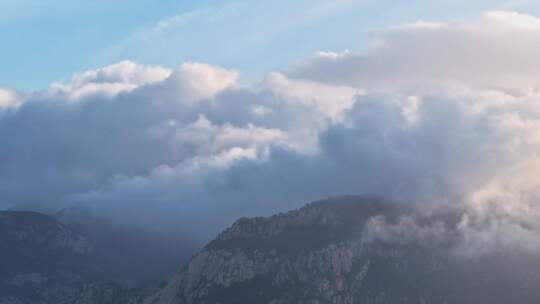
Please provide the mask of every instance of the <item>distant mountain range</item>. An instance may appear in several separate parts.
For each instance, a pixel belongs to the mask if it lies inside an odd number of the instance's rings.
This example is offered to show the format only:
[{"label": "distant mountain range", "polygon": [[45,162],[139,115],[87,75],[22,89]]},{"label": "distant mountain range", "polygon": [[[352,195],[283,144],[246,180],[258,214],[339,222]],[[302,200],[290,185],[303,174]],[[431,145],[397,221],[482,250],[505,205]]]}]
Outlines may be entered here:
[{"label": "distant mountain range", "polygon": [[[181,270],[170,277],[158,287],[152,277],[158,274],[156,263],[151,261],[151,250],[139,252],[132,247],[133,258],[127,247],[151,243],[134,239],[119,246],[126,250],[105,251],[105,244],[114,245],[112,239],[102,234],[112,230],[102,223],[99,229],[81,214],[72,214],[73,210],[52,217],[32,212],[0,212],[0,304],[46,304],[50,303],[91,304],[175,304],[308,303],[371,303],[375,304],[394,303],[540,303],[540,257],[508,254],[494,254],[478,256],[461,256],[452,251],[450,243],[424,243],[412,241],[393,241],[372,237],[366,230],[371,220],[382,215],[391,222],[399,219],[406,211],[379,199],[359,196],[345,196],[311,203],[300,209],[264,218],[242,218],[224,231],[195,255],[181,268],[183,256],[179,255],[170,270],[177,267]],[[115,267],[124,257],[127,261],[124,266]],[[138,284],[124,280],[132,276]],[[452,225],[452,217],[448,215],[447,224]],[[138,268],[130,272],[125,265]],[[113,236],[123,238],[121,232]],[[142,263],[140,259],[148,259],[148,263]],[[68,219],[77,220],[69,225]],[[153,286],[157,288],[139,288]]]},{"label": "distant mountain range", "polygon": [[0,213],[0,256],[1,260],[0,275],[0,303],[4,304],[35,303],[73,303],[82,289],[89,282],[101,279],[104,271],[94,260],[95,248],[87,238],[49,216],[33,212],[6,211]]},{"label": "distant mountain range", "polygon": [[148,292],[147,287],[157,286],[163,279],[172,274],[194,249],[192,245],[176,238],[169,238],[142,232],[137,230],[114,226],[106,220],[95,217],[84,209],[70,208],[51,216],[35,212],[15,211],[0,211],[0,304],[108,304],[139,303]]}]

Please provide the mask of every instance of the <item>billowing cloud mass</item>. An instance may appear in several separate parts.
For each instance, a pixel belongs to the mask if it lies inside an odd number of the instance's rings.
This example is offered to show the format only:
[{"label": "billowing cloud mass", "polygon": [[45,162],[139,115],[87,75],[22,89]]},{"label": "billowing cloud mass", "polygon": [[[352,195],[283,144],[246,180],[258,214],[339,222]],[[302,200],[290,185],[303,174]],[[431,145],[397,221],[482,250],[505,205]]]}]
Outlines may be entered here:
[{"label": "billowing cloud mass", "polygon": [[424,21],[395,27],[375,34],[373,47],[363,54],[325,52],[292,67],[285,73],[272,73],[254,85],[244,86],[239,83],[239,72],[202,63],[187,63],[174,70],[125,62],[74,76],[71,81],[53,84],[49,90],[19,95],[0,89],[0,194],[2,207],[22,206],[52,210],[79,203],[119,221],[159,230],[189,231],[195,238],[206,239],[240,216],[268,214],[296,207],[308,201],[338,194],[375,194],[412,207],[424,214],[450,208],[460,214],[451,233],[442,225],[423,227],[407,217],[394,224],[374,218],[372,230],[384,238],[410,238],[411,231],[423,238],[433,239],[438,235],[458,234],[462,247],[477,252],[509,247],[540,251],[540,209],[537,202],[540,195],[540,101],[540,18],[509,12],[490,12],[472,21],[441,23]]}]

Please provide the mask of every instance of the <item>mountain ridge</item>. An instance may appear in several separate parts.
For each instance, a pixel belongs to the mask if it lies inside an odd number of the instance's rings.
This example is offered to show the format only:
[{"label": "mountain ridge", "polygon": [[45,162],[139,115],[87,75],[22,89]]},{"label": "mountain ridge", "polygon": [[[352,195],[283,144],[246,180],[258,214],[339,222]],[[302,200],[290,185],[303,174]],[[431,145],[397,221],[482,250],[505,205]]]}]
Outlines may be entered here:
[{"label": "mountain ridge", "polygon": [[[391,223],[407,215],[404,209],[380,199],[363,196],[343,196],[315,202],[296,210],[264,218],[240,219],[220,234],[191,259],[177,274],[170,279],[165,287],[146,299],[145,304],[244,303],[268,303],[275,304],[298,303],[341,303],[345,304],[368,303],[378,304],[403,303],[538,303],[540,296],[535,292],[540,286],[536,273],[524,270],[540,266],[540,259],[534,256],[530,263],[521,260],[517,257],[498,256],[472,257],[458,256],[449,246],[453,241],[428,243],[416,242],[394,242],[369,236],[366,229],[374,218],[382,215]],[[448,216],[448,225],[453,225],[453,217]]]},{"label": "mountain ridge", "polygon": [[[540,303],[540,295],[536,292],[540,287],[540,257],[533,255],[528,256],[514,251],[475,256],[460,255],[454,248],[457,239],[455,233],[442,234],[445,239],[434,240],[421,234],[416,240],[413,235],[416,231],[402,231],[390,237],[381,232],[380,219],[393,230],[406,218],[415,223],[399,229],[441,227],[451,232],[457,228],[459,214],[446,213],[429,216],[415,216],[412,210],[377,197],[363,196],[340,196],[314,202],[298,209],[266,217],[241,218],[219,234],[184,264],[179,258],[174,268],[179,270],[156,290],[129,286],[111,277],[111,272],[102,271],[105,264],[94,256],[99,248],[82,234],[46,215],[30,212],[0,212],[0,244],[2,260],[12,268],[0,270],[0,304],[222,304],[264,303],[277,304],[300,303],[326,304],[335,303],[344,304],[481,303],[501,304],[506,303]],[[151,267],[141,263],[139,267]]]}]

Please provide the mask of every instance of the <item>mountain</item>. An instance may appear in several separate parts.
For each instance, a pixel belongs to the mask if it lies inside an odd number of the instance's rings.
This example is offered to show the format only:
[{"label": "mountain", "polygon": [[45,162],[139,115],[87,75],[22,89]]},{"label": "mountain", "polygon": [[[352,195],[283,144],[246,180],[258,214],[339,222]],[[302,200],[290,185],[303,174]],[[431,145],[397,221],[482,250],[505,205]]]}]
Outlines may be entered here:
[{"label": "mountain", "polygon": [[70,295],[76,293],[85,281],[96,277],[99,271],[90,258],[93,248],[86,238],[46,215],[33,212],[0,211],[0,256],[2,264],[0,271],[0,303],[23,303],[58,302]]},{"label": "mountain", "polygon": [[173,274],[178,269],[178,265],[187,262],[193,252],[201,247],[183,236],[182,232],[173,233],[151,232],[134,227],[115,223],[81,206],[68,207],[52,215],[55,219],[86,237],[93,244],[95,261],[106,271],[105,276],[128,283],[133,286],[139,286],[158,285],[165,278]]},{"label": "mountain", "polygon": [[138,289],[131,289],[109,281],[105,267],[96,256],[96,247],[86,236],[61,223],[52,217],[41,213],[18,211],[1,211],[0,216],[0,304],[114,304],[135,303],[127,301],[139,300],[143,298],[142,292]]},{"label": "mountain", "polygon": [[[440,242],[427,242],[375,238],[369,233],[368,226],[375,218],[383,216],[390,222],[397,222],[404,215],[404,211],[381,200],[367,197],[347,196],[315,202],[297,210],[265,218],[244,218],[239,220],[201,250],[161,289],[146,300],[144,304],[215,304],[270,303],[274,304],[295,303],[371,303],[375,304],[396,303],[540,303],[539,257],[525,256],[511,252],[469,256],[456,253],[452,246],[452,239]],[[451,228],[455,223],[454,215],[443,215],[440,220]]]},{"label": "mountain", "polygon": [[[515,250],[466,255],[455,250],[459,215],[451,212],[424,216],[377,198],[361,196],[343,196],[314,202],[296,210],[268,217],[242,218],[220,234],[197,253],[175,274],[158,289],[153,291],[147,285],[127,284],[126,280],[140,280],[160,262],[149,259],[162,256],[160,251],[151,256],[153,248],[145,237],[137,239],[92,216],[72,210],[53,216],[32,212],[0,211],[0,304],[171,304],[316,303],[357,304],[466,303],[540,303],[540,257]],[[424,231],[448,231],[437,239]],[[405,217],[416,224],[400,225]],[[178,256],[178,262],[168,272],[182,264],[182,256]],[[127,261],[123,266],[115,266],[123,257]],[[128,272],[126,264],[136,269]],[[171,247],[183,245],[180,241]],[[158,246],[158,251],[166,249]]]}]

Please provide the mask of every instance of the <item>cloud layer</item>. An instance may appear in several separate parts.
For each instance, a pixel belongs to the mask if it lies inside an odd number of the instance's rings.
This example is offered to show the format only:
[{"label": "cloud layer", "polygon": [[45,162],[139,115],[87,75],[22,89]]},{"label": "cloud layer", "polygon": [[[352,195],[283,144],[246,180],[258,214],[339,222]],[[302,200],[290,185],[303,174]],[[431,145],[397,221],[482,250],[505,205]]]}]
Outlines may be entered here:
[{"label": "cloud layer", "polygon": [[[374,46],[365,54],[321,53],[293,67],[286,73],[271,73],[257,84],[242,87],[237,71],[201,63],[187,63],[176,69],[141,65],[128,61],[76,75],[69,82],[55,83],[46,91],[21,93],[0,89],[0,195],[2,207],[22,206],[52,210],[71,204],[84,204],[118,221],[155,229],[186,231],[203,240],[241,216],[267,214],[296,207],[308,201],[332,195],[366,193],[379,195],[428,213],[438,208],[451,206],[461,213],[456,229],[467,248],[489,248],[520,245],[528,250],[540,250],[540,209],[536,204],[540,188],[538,152],[540,148],[540,74],[540,19],[509,12],[490,12],[470,22],[417,22],[374,33]],[[403,220],[406,229],[424,231],[407,220]],[[438,231],[438,227],[426,228],[429,236]],[[387,235],[400,229],[390,225]],[[384,226],[384,220],[378,220],[378,229]]]},{"label": "cloud layer", "polygon": [[465,22],[451,22],[447,23],[420,21],[391,28],[374,34],[371,48],[364,54],[322,52],[313,58],[291,69],[291,74],[303,78],[307,78],[330,83],[349,84],[385,89],[393,88],[402,90],[406,88],[432,85],[448,86],[452,84],[465,84],[469,86],[522,92],[537,89],[539,84],[540,64],[535,58],[540,50],[540,21],[535,17],[513,12],[493,11],[484,14],[476,20]]}]

